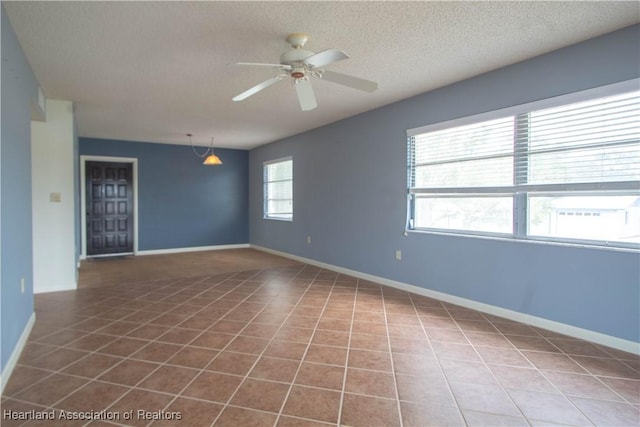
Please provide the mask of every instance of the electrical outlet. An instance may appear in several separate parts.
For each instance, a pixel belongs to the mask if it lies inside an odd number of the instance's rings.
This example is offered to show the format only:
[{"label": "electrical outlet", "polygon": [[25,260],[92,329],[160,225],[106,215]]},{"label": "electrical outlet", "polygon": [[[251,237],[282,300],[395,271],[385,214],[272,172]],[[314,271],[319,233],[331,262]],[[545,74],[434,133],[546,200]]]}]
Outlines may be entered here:
[{"label": "electrical outlet", "polygon": [[402,255],[401,250],[397,249],[399,250],[396,250],[395,255],[395,259],[399,261],[402,259]]},{"label": "electrical outlet", "polygon": [[307,237],[307,244],[310,244],[311,242],[311,237],[309,234]]},{"label": "electrical outlet", "polygon": [[24,294],[25,292],[25,279],[23,278],[21,278],[20,287],[21,285],[21,293]]}]

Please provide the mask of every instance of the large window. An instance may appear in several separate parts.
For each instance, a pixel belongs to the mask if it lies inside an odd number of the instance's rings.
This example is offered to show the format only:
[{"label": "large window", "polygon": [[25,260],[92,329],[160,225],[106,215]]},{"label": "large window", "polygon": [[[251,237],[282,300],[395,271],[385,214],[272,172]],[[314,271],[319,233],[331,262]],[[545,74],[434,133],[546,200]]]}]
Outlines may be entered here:
[{"label": "large window", "polygon": [[602,91],[571,95],[571,99],[555,99],[532,105],[514,108],[408,131],[408,147],[409,229],[575,242],[591,244],[640,248],[640,92],[636,90],[620,92],[620,87],[605,89],[614,95],[602,96]]},{"label": "large window", "polygon": [[293,159],[289,157],[287,158],[263,163],[263,205],[264,218],[270,219],[293,220]]}]

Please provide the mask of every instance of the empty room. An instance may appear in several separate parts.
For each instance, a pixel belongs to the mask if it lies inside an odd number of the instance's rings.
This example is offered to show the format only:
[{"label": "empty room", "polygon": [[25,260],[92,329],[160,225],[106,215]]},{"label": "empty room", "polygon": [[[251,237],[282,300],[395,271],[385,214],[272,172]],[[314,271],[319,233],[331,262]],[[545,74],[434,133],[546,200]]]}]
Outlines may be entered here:
[{"label": "empty room", "polygon": [[1,1],[0,288],[1,426],[398,426],[640,426],[640,4],[636,1],[273,1],[79,2]]}]

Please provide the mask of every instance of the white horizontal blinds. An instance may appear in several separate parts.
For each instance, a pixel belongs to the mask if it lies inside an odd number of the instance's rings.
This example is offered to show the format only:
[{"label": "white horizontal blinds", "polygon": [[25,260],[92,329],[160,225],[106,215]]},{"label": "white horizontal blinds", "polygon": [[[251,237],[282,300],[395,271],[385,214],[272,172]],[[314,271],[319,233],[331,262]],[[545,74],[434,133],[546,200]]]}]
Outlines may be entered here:
[{"label": "white horizontal blinds", "polygon": [[264,164],[264,216],[267,218],[291,219],[293,214],[293,161],[290,159]]},{"label": "white horizontal blinds", "polygon": [[266,180],[270,182],[274,181],[291,180],[292,178],[292,172],[293,164],[292,160],[283,160],[285,161],[280,161],[266,164]]},{"label": "white horizontal blinds", "polygon": [[640,180],[640,91],[530,112],[518,116],[518,139],[528,141],[528,156],[517,162],[516,167],[519,180],[530,185],[590,183],[606,183],[636,181]]},{"label": "white horizontal blinds", "polygon": [[491,187],[513,185],[513,161],[514,117],[507,117],[498,119],[440,130],[416,135],[412,137],[413,141],[413,188]]},{"label": "white horizontal blinds", "polygon": [[409,168],[409,191],[412,196],[410,206],[412,210],[409,227],[505,234],[511,233],[513,221],[513,199],[511,194],[514,184],[513,166],[514,162],[514,116],[508,116],[490,120],[422,133],[415,134],[409,138],[410,157]]},{"label": "white horizontal blinds", "polygon": [[637,83],[628,93],[629,85],[624,88],[603,88],[593,91],[561,97],[407,131],[409,137],[408,204],[408,228],[440,230],[575,242],[637,248],[640,243],[640,94]]}]

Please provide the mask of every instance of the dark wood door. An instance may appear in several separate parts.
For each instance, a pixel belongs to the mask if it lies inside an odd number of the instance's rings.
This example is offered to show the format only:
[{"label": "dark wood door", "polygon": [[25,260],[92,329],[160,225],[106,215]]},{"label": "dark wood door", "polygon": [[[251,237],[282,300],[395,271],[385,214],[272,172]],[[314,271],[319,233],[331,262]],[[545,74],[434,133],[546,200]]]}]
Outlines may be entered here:
[{"label": "dark wood door", "polygon": [[99,162],[87,161],[85,166],[86,172],[86,210],[87,256],[133,253],[133,196],[132,163]]}]

